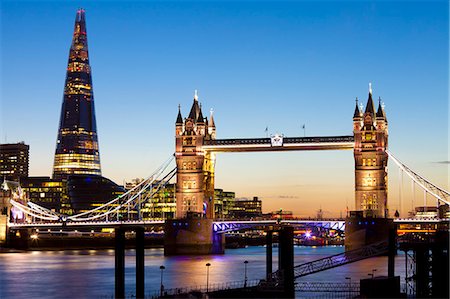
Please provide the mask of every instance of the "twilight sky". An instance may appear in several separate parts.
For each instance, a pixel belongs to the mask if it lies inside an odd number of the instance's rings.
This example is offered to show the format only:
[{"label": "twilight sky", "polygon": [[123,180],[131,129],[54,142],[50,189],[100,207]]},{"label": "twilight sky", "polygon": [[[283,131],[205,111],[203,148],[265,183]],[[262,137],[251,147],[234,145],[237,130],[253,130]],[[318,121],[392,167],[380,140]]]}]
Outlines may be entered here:
[{"label": "twilight sky", "polygon": [[[67,62],[77,7],[85,8],[101,159],[103,175],[118,183],[138,177],[146,177],[174,152],[174,125],[179,103],[184,117],[191,107],[194,88],[198,90],[204,113],[214,107],[218,138],[264,137],[267,126],[270,133],[281,133],[287,136],[303,136],[302,124],[306,124],[306,136],[352,135],[352,119],[356,96],[366,104],[369,81],[373,84],[373,98],[381,97],[385,104],[389,125],[389,149],[413,169],[448,190],[449,184],[449,104],[449,6],[448,1],[274,1],[205,1],[201,2],[101,1],[13,1],[1,0],[1,143],[23,141],[30,145],[30,176],[51,176]],[[282,208],[300,216],[313,216],[321,206],[326,217],[337,216],[354,207],[354,164],[352,151],[326,151],[322,152],[258,153],[218,153],[216,168],[216,188],[233,191],[240,197],[258,196],[263,199],[263,211]],[[394,164],[389,163],[389,205],[391,212],[399,208],[399,173]],[[423,195],[416,191],[413,204],[411,184],[404,176],[403,211],[404,215],[414,205],[423,204]]]}]

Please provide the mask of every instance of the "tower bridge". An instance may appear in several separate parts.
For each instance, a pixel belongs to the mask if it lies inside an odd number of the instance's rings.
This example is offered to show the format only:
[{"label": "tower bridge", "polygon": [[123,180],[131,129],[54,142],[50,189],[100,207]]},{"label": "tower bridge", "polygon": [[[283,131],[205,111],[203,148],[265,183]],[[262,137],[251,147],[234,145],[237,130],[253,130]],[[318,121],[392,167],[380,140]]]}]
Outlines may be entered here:
[{"label": "tower bridge", "polygon": [[215,219],[214,202],[215,170],[216,153],[245,152],[259,152],[321,150],[353,150],[355,162],[355,209],[362,211],[364,215],[384,218],[388,217],[387,191],[387,169],[388,155],[386,151],[388,144],[388,123],[384,107],[380,101],[376,110],[372,97],[372,89],[370,85],[366,108],[364,113],[357,100],[353,116],[353,135],[310,137],[288,137],[278,134],[264,138],[216,139],[216,128],[212,111],[209,118],[203,116],[197,92],[195,92],[192,106],[187,117],[183,118],[180,107],[177,116],[175,126],[175,153],[177,169],[177,184],[176,189],[177,207],[176,214],[178,218],[183,218],[192,213],[200,214],[209,219]]}]

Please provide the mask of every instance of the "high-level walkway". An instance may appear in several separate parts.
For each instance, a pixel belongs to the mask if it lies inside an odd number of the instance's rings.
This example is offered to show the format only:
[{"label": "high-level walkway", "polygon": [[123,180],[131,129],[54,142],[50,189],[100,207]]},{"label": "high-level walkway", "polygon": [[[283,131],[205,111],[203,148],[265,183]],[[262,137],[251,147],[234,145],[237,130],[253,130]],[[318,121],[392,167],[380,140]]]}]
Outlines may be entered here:
[{"label": "high-level walkway", "polygon": [[281,137],[277,139],[276,137],[268,138],[255,138],[233,139],[226,139],[204,140],[203,150],[211,152],[243,152],[266,151],[283,151],[316,150],[327,150],[350,149],[354,149],[354,136],[333,136],[329,137],[325,136],[321,137]]}]

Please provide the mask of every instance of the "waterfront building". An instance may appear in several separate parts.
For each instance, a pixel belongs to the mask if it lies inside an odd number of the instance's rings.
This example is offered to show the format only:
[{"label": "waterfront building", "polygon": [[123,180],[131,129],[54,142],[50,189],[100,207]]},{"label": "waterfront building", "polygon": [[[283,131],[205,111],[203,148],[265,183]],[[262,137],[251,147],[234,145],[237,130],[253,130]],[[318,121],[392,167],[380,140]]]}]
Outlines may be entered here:
[{"label": "waterfront building", "polygon": [[21,181],[21,187],[30,201],[55,212],[67,214],[72,214],[72,208],[68,197],[67,182],[64,180],[52,179],[49,177],[29,177]]},{"label": "waterfront building", "polygon": [[229,218],[229,213],[230,209],[234,206],[235,196],[235,192],[225,191],[222,190],[224,189],[215,189],[214,192],[214,203],[215,219],[225,219]]},{"label": "waterfront building", "polygon": [[72,42],[69,55],[61,113],[53,170],[53,179],[65,179],[72,174],[88,174],[101,175],[100,159],[94,105],[94,98],[92,85],[91,70],[89,62],[87,37],[85,17],[85,10],[79,9],[76,15],[75,25]]},{"label": "waterfront building", "polygon": [[434,206],[420,206],[415,208],[414,218],[420,218],[425,219],[432,218],[436,218],[439,216],[439,212],[438,207]]},{"label": "waterfront building", "polygon": [[228,212],[228,217],[231,219],[249,219],[253,218],[262,217],[262,201],[257,197],[253,197],[253,199],[243,198],[236,198],[233,203]]},{"label": "waterfront building", "polygon": [[293,212],[291,211],[279,210],[277,211],[273,211],[266,214],[268,219],[269,218],[274,220],[281,219],[286,220],[290,220],[294,219]]},{"label": "waterfront building", "polygon": [[[166,186],[160,189],[157,189],[157,182],[152,189],[147,190],[141,194],[141,198],[143,205],[140,211],[142,216],[142,220],[163,219],[171,219],[175,218],[176,209],[175,188],[175,184],[166,184]],[[125,188],[127,191],[132,189],[144,180],[142,179],[134,179],[130,182],[125,182]],[[137,219],[136,212],[133,212],[132,219]]]},{"label": "waterfront building", "polygon": [[229,214],[234,204],[235,198],[235,192],[229,191],[223,191],[222,196],[223,207],[222,208],[222,217],[225,219],[231,218]]},{"label": "waterfront building", "polygon": [[18,181],[22,178],[28,177],[29,171],[29,145],[26,145],[23,141],[18,143],[10,144],[0,144],[0,176],[5,179],[8,180]]}]

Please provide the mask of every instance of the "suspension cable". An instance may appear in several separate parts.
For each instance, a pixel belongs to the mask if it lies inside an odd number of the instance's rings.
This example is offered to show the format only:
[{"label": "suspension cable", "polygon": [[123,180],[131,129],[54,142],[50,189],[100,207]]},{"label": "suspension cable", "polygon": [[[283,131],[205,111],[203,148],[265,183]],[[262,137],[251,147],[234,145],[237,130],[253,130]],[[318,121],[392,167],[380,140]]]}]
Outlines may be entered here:
[{"label": "suspension cable", "polygon": [[439,201],[441,201],[450,206],[450,193],[447,191],[433,184],[423,177],[413,171],[407,166],[403,163],[398,160],[392,153],[385,149],[385,151],[388,155],[397,165],[400,168],[413,180],[424,190],[425,190]]}]

